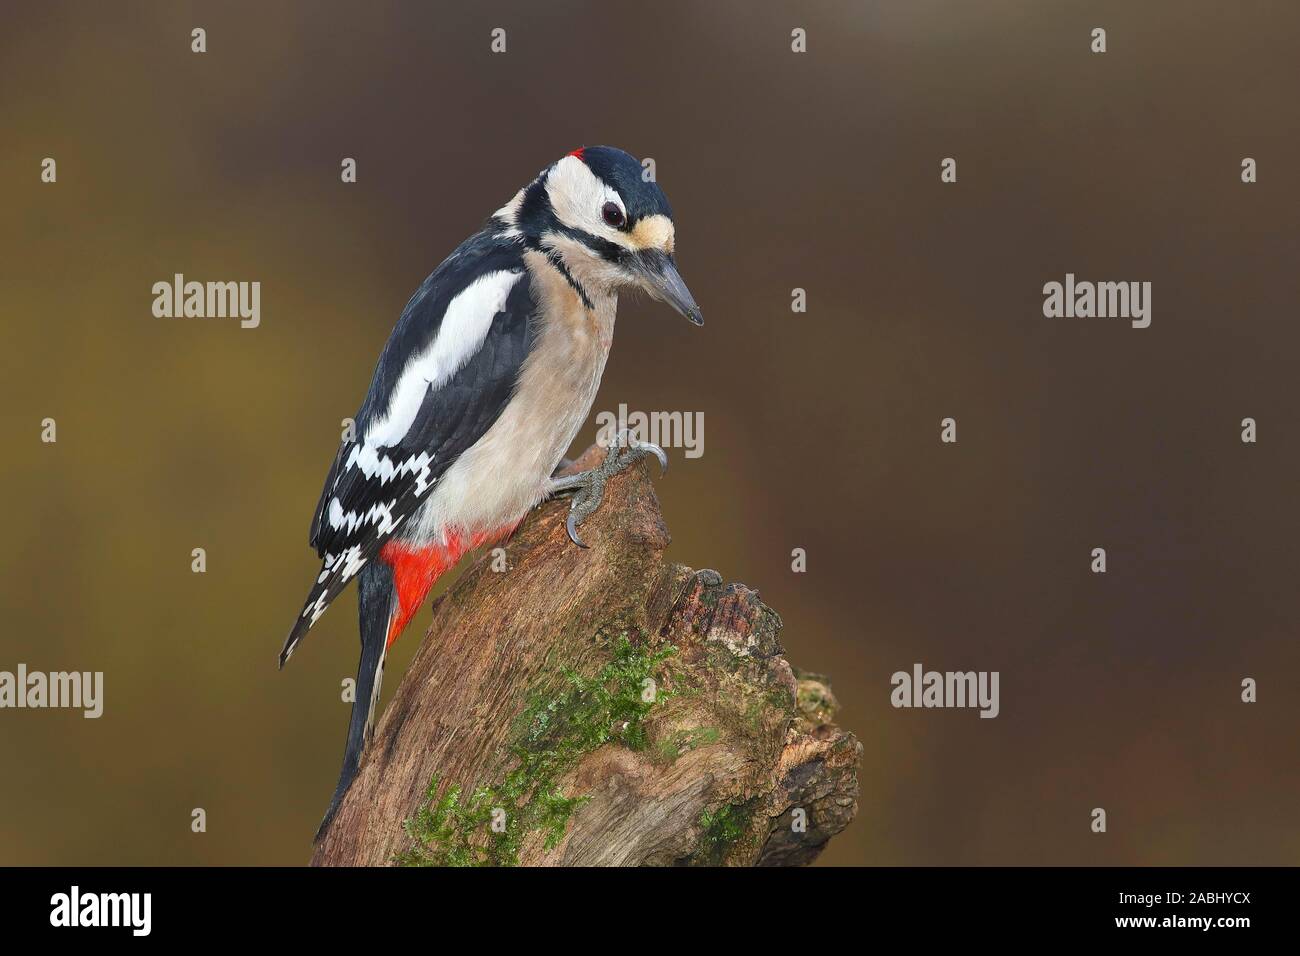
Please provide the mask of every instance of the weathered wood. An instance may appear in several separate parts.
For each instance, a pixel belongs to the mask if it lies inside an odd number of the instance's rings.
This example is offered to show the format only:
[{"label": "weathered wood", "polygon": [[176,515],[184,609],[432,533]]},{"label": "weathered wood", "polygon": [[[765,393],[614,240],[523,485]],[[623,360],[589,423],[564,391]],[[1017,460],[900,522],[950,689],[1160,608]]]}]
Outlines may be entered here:
[{"label": "weathered wood", "polygon": [[[645,465],[611,480],[603,506],[582,528],[587,551],[571,545],[564,531],[565,501],[547,503],[531,514],[505,546],[508,568],[494,571],[492,554],[482,556],[435,608],[432,625],[376,731],[357,778],[315,850],[312,865],[383,865],[395,862],[487,862],[537,865],[806,864],[856,813],[859,742],[831,722],[836,703],[825,678],[793,672],[779,643],[780,619],[752,590],[662,559],[669,539]],[[417,816],[435,772],[441,807]],[[577,465],[588,466],[599,452],[592,448]],[[413,819],[417,841],[402,826]]]}]

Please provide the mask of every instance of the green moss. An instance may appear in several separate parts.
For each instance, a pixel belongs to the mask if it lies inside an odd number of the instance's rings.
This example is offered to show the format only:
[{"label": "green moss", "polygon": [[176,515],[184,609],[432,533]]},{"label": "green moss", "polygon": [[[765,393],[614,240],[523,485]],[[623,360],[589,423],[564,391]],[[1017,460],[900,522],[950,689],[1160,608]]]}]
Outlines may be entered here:
[{"label": "green moss", "polygon": [[708,864],[720,863],[725,857],[728,848],[748,832],[754,809],[754,801],[739,804],[727,804],[715,810],[705,808],[698,821],[702,831],[697,857],[700,862]]},{"label": "green moss", "polygon": [[719,740],[721,735],[717,728],[708,726],[685,729],[677,729],[658,740],[655,747],[655,757],[657,762],[662,764],[675,762],[680,756],[699,747],[711,745]]},{"label": "green moss", "polygon": [[525,838],[532,832],[543,831],[547,850],[562,841],[572,814],[588,797],[566,797],[556,783],[583,755],[612,742],[638,750],[646,746],[645,716],[669,695],[657,690],[654,700],[643,700],[646,683],[677,648],[667,646],[654,651],[632,644],[624,631],[614,644],[612,659],[591,679],[570,670],[564,671],[565,687],[555,695],[534,695],[513,725],[509,750],[516,765],[498,785],[479,787],[465,799],[459,786],[451,786],[440,796],[437,774],[430,781],[425,801],[403,827],[412,842],[411,848],[396,857],[395,863],[415,866],[516,865]]}]

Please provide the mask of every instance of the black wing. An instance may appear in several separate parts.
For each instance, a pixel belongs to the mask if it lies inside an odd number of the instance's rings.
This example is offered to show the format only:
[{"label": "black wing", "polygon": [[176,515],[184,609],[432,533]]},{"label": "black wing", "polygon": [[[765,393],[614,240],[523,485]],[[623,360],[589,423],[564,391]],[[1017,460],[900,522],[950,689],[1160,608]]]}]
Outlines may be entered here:
[{"label": "black wing", "polygon": [[[422,284],[407,306],[381,356],[368,393],[356,419],[356,440],[342,442],[328,476],[312,522],[310,540],[325,563],[281,652],[281,666],[329,604],[423,502],[454,461],[485,434],[501,414],[514,391],[520,369],[532,345],[535,304],[518,245],[483,232],[465,243]],[[471,349],[447,341],[465,332],[466,308],[476,310],[488,329]],[[438,350],[455,361],[455,372],[428,357]],[[485,288],[508,289],[503,299],[495,302],[479,293]],[[444,322],[453,306],[456,317]],[[406,404],[405,416],[396,411]]]}]

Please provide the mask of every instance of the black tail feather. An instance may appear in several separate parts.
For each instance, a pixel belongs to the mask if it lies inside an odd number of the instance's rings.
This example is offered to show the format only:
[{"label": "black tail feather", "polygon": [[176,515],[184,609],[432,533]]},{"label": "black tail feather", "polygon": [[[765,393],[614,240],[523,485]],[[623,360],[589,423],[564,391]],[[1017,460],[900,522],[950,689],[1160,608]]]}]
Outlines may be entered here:
[{"label": "black tail feather", "polygon": [[383,561],[368,563],[359,576],[359,597],[361,649],[356,685],[341,774],[329,806],[314,839],[318,841],[328,827],[358,770],[362,755],[373,733],[374,718],[380,692],[387,645],[387,632],[395,606],[395,592],[392,571]]},{"label": "black tail feather", "polygon": [[352,569],[343,561],[338,559],[331,567],[323,567],[321,575],[313,585],[309,593],[303,608],[286,639],[279,657],[279,667],[282,668],[319,617],[334,599],[345,589],[351,578],[347,572]]}]

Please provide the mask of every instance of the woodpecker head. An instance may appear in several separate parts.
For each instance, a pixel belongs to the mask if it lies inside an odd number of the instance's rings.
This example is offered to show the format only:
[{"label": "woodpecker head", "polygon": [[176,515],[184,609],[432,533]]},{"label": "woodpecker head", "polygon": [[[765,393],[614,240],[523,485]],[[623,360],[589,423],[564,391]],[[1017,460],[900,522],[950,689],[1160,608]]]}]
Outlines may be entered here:
[{"label": "woodpecker head", "polygon": [[590,306],[592,295],[616,295],[621,288],[638,288],[667,303],[696,325],[702,325],[702,313],[679,273],[674,258],[675,233],[671,207],[657,183],[643,179],[641,163],[624,151],[606,145],[575,150],[546,169],[492,218],[503,234],[515,237],[546,256]]}]

